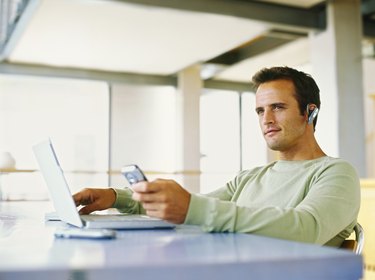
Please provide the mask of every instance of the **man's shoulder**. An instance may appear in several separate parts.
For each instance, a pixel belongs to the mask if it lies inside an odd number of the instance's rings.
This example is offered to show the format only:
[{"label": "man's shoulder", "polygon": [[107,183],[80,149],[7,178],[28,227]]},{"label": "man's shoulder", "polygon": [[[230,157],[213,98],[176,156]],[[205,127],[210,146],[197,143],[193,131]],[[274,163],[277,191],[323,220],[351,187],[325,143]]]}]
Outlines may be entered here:
[{"label": "man's shoulder", "polygon": [[321,164],[323,166],[329,166],[336,167],[341,169],[343,168],[350,169],[354,170],[355,169],[353,165],[348,161],[344,159],[333,157],[327,156],[322,159]]},{"label": "man's shoulder", "polygon": [[311,174],[316,178],[331,178],[336,181],[342,180],[354,185],[353,183],[354,181],[356,185],[359,181],[358,173],[356,169],[350,162],[346,160],[341,158],[330,157],[326,156],[316,167]]},{"label": "man's shoulder", "polygon": [[259,174],[266,174],[270,170],[275,171],[272,174],[280,172],[289,171],[295,171],[296,173],[303,172],[316,172],[320,173],[320,171],[324,172],[328,170],[342,172],[356,173],[355,167],[349,162],[341,158],[333,157],[329,156],[325,156],[320,158],[312,160],[307,160],[295,162],[293,161],[289,161],[278,160],[264,165],[241,171],[237,176],[241,178],[252,176]]},{"label": "man's shoulder", "polygon": [[329,156],[325,156],[317,159],[296,162],[290,161],[292,162],[280,161],[279,160],[260,166],[254,167],[250,169],[242,170],[244,171],[239,172],[238,177],[246,177],[255,175],[261,173],[265,173],[269,170],[279,171],[279,169],[284,171],[285,169],[289,170],[297,168],[300,170],[308,170],[316,172],[320,169],[325,170],[329,169],[338,170],[346,170],[352,172],[352,171],[356,172],[354,166],[348,161],[341,158],[333,157]]}]

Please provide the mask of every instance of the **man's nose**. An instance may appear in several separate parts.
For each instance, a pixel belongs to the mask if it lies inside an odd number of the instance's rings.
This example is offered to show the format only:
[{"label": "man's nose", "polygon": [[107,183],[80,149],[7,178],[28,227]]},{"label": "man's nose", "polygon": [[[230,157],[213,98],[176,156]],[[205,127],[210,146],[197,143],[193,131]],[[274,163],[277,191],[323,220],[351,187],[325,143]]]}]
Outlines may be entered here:
[{"label": "man's nose", "polygon": [[274,115],[272,110],[265,110],[263,116],[263,124],[267,124],[274,123]]}]

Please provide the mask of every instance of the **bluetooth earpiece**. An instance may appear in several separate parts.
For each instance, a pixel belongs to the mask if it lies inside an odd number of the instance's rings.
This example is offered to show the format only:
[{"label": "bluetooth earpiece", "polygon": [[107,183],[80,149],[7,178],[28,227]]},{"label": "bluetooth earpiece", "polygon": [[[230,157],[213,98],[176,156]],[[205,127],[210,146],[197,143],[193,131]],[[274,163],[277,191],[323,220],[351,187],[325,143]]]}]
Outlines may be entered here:
[{"label": "bluetooth earpiece", "polygon": [[309,109],[309,106],[312,104],[308,104],[307,106],[308,118],[308,124],[312,124],[317,115],[319,111],[319,108],[316,107],[312,110]]}]

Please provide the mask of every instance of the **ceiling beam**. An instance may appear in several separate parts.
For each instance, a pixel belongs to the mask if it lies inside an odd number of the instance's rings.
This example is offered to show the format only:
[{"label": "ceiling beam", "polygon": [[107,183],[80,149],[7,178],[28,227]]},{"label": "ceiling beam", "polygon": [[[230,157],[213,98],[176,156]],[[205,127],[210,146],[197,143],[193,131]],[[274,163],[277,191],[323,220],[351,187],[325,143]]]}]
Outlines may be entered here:
[{"label": "ceiling beam", "polygon": [[307,33],[287,32],[273,29],[251,41],[225,53],[218,56],[206,62],[211,63],[225,65],[232,65],[239,62],[244,60],[258,55],[276,48],[295,40],[309,35]]},{"label": "ceiling beam", "polygon": [[240,47],[225,53],[210,60],[206,63],[213,63],[227,65],[232,65],[251,57],[255,56],[290,42],[290,40],[286,40],[281,38],[272,38],[265,36],[259,38],[253,42],[248,45]]},{"label": "ceiling beam", "polygon": [[239,92],[254,92],[253,84],[249,81],[248,83],[235,82],[220,80],[205,80],[204,83],[204,88],[208,89],[212,89],[227,90]]},{"label": "ceiling beam", "polygon": [[[177,87],[177,77],[173,76],[168,76],[152,75],[128,73],[118,72],[100,71],[83,69],[67,68],[54,67],[37,65],[25,64],[0,63],[0,74],[11,75],[22,75],[46,77],[78,79],[102,81],[110,83],[123,83],[135,85],[167,85]],[[215,89],[220,89],[243,92],[244,91],[252,91],[252,87],[250,83],[246,83],[212,80],[203,81],[204,88]]]},{"label": "ceiling beam", "polygon": [[369,0],[365,1],[362,1],[361,6],[361,11],[363,16],[367,16],[375,13],[375,0]]},{"label": "ceiling beam", "polygon": [[280,24],[296,28],[319,30],[325,29],[326,25],[325,6],[321,9],[306,9],[293,7],[260,2],[244,0],[190,0],[186,1],[166,0],[114,0],[116,1],[129,3],[143,5],[189,11],[223,15],[249,19],[281,25]]},{"label": "ceiling beam", "polygon": [[37,76],[48,77],[67,78],[93,80],[106,81],[112,83],[121,83],[147,85],[169,85],[176,86],[177,82],[175,77],[156,75],[139,74],[131,73],[116,72],[92,70],[85,69],[67,68],[45,66],[28,64],[0,63],[0,74],[23,75]]},{"label": "ceiling beam", "polygon": [[375,20],[374,22],[375,16],[375,0],[365,0],[367,1],[362,1],[361,6],[361,10],[363,22],[363,33],[364,37],[368,38],[373,39],[375,38]]}]

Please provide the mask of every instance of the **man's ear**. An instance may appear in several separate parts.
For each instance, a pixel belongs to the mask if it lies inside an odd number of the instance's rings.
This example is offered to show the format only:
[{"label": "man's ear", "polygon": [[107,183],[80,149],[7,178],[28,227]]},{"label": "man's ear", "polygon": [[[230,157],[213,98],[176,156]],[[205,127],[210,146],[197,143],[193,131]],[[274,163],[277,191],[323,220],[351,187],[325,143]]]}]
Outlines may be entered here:
[{"label": "man's ear", "polygon": [[314,104],[308,104],[307,107],[307,113],[308,121],[307,119],[308,124],[312,124],[317,115],[319,111],[319,108]]}]

